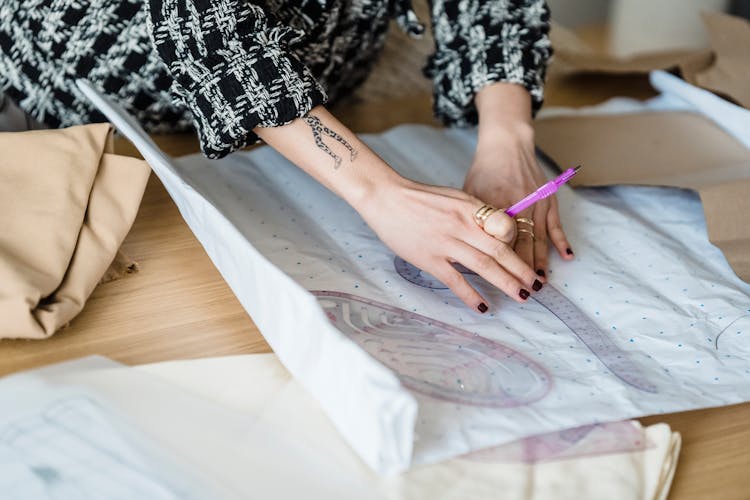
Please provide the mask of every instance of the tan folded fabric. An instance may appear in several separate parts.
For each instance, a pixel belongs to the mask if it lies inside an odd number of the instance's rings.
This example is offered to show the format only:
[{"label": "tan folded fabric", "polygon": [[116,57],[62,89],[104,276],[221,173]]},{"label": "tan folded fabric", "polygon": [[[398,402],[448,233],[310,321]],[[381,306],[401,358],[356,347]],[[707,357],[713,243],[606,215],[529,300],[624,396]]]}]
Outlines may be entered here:
[{"label": "tan folded fabric", "polygon": [[150,170],[144,161],[112,154],[111,128],[108,123],[59,129],[0,134],[0,286],[0,338],[47,338],[82,311],[85,302],[113,260],[136,215]]}]

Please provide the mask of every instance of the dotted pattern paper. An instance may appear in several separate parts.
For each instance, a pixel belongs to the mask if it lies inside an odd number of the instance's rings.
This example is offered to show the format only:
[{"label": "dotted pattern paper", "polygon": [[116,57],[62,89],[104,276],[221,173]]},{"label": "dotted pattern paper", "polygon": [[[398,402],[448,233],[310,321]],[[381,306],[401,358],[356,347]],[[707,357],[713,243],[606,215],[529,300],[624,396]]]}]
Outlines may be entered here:
[{"label": "dotted pattern paper", "polygon": [[[566,186],[558,194],[563,222],[576,252],[576,261],[567,263],[552,255],[550,284],[592,321],[612,344],[635,360],[644,388],[616,376],[578,336],[539,303],[516,304],[477,277],[468,277],[491,302],[492,312],[482,316],[466,308],[449,291],[418,286],[402,278],[394,266],[394,254],[382,244],[353,209],[267,147],[212,163],[196,155],[178,160],[177,174],[222,214],[250,245],[301,287],[316,293],[320,309],[341,333],[399,377],[418,404],[412,435],[385,426],[384,435],[395,440],[412,439],[411,464],[434,462],[474,450],[538,434],[645,415],[732,404],[750,399],[750,287],[735,276],[718,250],[708,243],[700,202],[693,192],[678,189],[623,187],[572,190]],[[402,126],[381,135],[365,137],[367,143],[391,165],[414,180],[459,187],[472,157],[476,140],[473,130],[439,130],[418,126]],[[265,331],[283,362],[286,354],[292,365],[309,365],[306,386],[315,392],[322,357],[327,371],[346,366],[354,378],[356,370],[345,358],[326,357],[326,349],[300,345],[312,330],[327,328],[305,311],[294,336]],[[242,257],[193,228],[235,291],[241,287],[228,272],[220,253],[237,263]],[[336,423],[361,417],[331,409],[335,403],[319,397]],[[261,332],[269,314],[294,318],[295,310],[264,311],[259,313]],[[358,451],[381,446],[349,434],[348,439]],[[265,288],[292,291],[290,283],[256,285],[259,298]],[[362,382],[362,391],[376,391],[377,381]],[[240,300],[252,311],[253,297],[239,293]],[[327,387],[318,394],[336,393],[336,387]],[[462,352],[464,342],[475,354]],[[361,419],[370,418],[363,409]]]}]

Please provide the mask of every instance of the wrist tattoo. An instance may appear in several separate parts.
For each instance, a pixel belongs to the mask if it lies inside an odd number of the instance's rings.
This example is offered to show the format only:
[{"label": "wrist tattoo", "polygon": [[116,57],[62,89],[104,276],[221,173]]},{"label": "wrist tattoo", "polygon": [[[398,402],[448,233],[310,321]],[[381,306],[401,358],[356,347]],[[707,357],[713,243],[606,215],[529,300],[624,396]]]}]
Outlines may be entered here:
[{"label": "wrist tattoo", "polygon": [[323,140],[323,135],[329,136],[347,148],[350,154],[350,162],[355,160],[358,152],[340,135],[324,125],[319,118],[311,115],[304,117],[304,121],[311,127],[316,146],[334,159],[334,169],[340,168],[342,161],[341,157],[334,152],[328,147]]}]

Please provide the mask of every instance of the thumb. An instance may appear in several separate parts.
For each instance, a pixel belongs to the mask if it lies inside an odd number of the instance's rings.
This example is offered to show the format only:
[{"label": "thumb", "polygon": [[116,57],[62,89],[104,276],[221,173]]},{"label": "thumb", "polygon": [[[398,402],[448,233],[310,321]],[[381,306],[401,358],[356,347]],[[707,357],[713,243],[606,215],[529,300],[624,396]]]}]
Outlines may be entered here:
[{"label": "thumb", "polygon": [[495,238],[507,244],[511,244],[516,239],[516,229],[517,231],[515,220],[509,216],[501,209],[499,209],[490,215],[485,222],[484,227],[485,232],[486,232]]}]

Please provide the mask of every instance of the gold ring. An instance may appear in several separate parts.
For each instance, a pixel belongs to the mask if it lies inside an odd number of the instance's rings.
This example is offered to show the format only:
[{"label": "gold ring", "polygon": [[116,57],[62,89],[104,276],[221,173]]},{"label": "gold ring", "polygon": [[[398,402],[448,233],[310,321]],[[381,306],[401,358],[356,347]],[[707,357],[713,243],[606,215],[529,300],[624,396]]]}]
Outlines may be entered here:
[{"label": "gold ring", "polygon": [[522,233],[524,233],[529,234],[533,241],[535,239],[535,235],[533,231],[525,228],[518,228],[517,231],[519,235]]},{"label": "gold ring", "polygon": [[498,209],[490,205],[485,204],[476,211],[474,215],[474,219],[477,224],[480,228],[484,230],[484,226],[487,219],[494,213],[498,210]]},{"label": "gold ring", "polygon": [[535,225],[534,221],[528,218],[520,217],[515,219],[517,223],[521,223],[526,224],[532,227],[532,229]]}]

